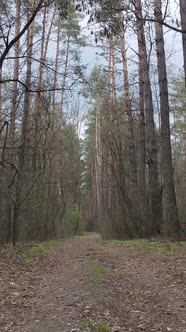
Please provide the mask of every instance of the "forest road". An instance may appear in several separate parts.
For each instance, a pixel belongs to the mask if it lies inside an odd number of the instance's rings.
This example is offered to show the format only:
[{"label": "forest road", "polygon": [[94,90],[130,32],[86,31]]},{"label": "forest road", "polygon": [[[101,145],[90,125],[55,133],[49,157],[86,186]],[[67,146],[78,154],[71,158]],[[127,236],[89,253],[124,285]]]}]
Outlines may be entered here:
[{"label": "forest road", "polygon": [[[88,235],[63,241],[61,245],[49,254],[37,258],[31,265],[15,262],[9,266],[10,262],[0,260],[0,331],[15,332],[70,332],[83,331],[108,332],[127,331],[136,332],[141,331],[186,332],[186,245],[170,244],[170,246],[164,245],[150,246],[145,242],[145,246],[137,245],[132,240],[131,244],[122,245],[117,242],[103,242],[98,235]],[[9,283],[9,287],[3,287]]]}]

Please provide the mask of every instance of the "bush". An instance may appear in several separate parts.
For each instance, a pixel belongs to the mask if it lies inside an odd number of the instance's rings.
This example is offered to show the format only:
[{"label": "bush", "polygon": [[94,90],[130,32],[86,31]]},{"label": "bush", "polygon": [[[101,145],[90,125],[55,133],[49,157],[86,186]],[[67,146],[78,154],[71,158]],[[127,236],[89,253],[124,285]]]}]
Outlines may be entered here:
[{"label": "bush", "polygon": [[85,229],[85,225],[83,220],[77,208],[70,208],[66,213],[64,217],[63,226],[63,231],[65,236],[73,235],[78,234],[78,235],[82,233]]}]

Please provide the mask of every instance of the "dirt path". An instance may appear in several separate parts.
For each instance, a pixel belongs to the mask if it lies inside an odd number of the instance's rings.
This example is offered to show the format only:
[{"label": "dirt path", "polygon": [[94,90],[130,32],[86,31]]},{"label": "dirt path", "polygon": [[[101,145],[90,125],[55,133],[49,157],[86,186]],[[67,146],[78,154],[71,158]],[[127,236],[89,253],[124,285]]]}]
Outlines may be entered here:
[{"label": "dirt path", "polygon": [[39,257],[30,265],[23,264],[19,259],[11,263],[1,259],[0,264],[0,331],[17,332],[62,332],[89,331],[106,332],[129,331],[134,332],[138,331],[157,332],[161,331],[186,332],[186,245],[171,244],[170,248],[161,246],[151,250],[131,245],[126,246],[115,243],[104,243],[96,236],[85,236],[64,241],[61,246],[50,254]]}]

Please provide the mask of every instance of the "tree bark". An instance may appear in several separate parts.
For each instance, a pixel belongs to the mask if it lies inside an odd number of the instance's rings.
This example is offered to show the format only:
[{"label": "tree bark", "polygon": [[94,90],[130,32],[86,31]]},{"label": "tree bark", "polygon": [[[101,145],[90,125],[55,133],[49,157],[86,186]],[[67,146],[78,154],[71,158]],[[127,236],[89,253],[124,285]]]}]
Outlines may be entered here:
[{"label": "tree bark", "polygon": [[63,110],[64,98],[65,90],[65,86],[68,70],[69,53],[70,49],[70,38],[68,35],[66,50],[65,60],[63,76],[62,84],[61,88],[61,92],[60,107],[60,127],[62,127],[63,115]]},{"label": "tree bark", "polygon": [[53,203],[53,197],[55,197],[56,189],[56,178],[58,171],[59,167],[57,157],[56,155],[57,143],[58,138],[56,134],[55,127],[55,119],[56,111],[55,113],[56,103],[56,91],[58,74],[57,74],[59,63],[60,38],[60,20],[58,16],[57,25],[57,35],[56,44],[55,61],[54,68],[53,87],[53,91],[51,101],[51,139],[49,147],[49,171],[48,192],[48,198],[49,206],[48,210],[47,226],[51,231],[51,232],[55,233],[55,227],[53,217],[54,219],[55,211],[55,207]]},{"label": "tree bark", "polygon": [[39,62],[40,60],[39,67],[39,73],[37,85],[37,89],[38,93],[36,95],[34,103],[33,115],[34,135],[33,142],[34,148],[33,155],[32,159],[33,173],[36,173],[38,164],[38,148],[39,144],[38,140],[39,124],[40,108],[41,104],[40,102],[41,100],[41,95],[39,91],[41,91],[42,85],[42,81],[44,65],[46,59],[44,58],[45,44],[46,23],[47,15],[47,8],[45,7],[43,15],[42,28],[41,42],[40,57]]},{"label": "tree bark", "polygon": [[152,233],[159,234],[161,229],[162,217],[162,209],[161,192],[159,180],[158,167],[158,156],[156,136],[155,129],[154,117],[152,96],[151,85],[149,71],[149,66],[148,62],[146,44],[142,12],[142,7],[141,0],[135,0],[135,11],[136,15],[140,19],[137,19],[137,28],[139,32],[138,37],[138,41],[141,55],[143,71],[144,93],[145,110],[146,124],[146,139],[148,159],[149,179],[149,183],[150,199],[152,215]]},{"label": "tree bark", "polygon": [[[162,163],[163,187],[163,196],[164,200],[163,209],[163,215],[165,223],[165,230],[168,235],[179,235],[179,223],[177,206],[175,188],[173,175],[172,154],[170,131],[169,105],[168,92],[168,87],[166,65],[165,51],[163,31],[163,27],[160,23],[155,23],[156,45],[159,81],[160,101],[161,127]],[[160,21],[162,20],[162,0],[154,0],[154,18]]]},{"label": "tree bark", "polygon": [[[2,137],[3,124],[2,115],[2,86],[0,82],[0,160],[1,162],[2,160],[2,144],[3,146]],[[2,80],[2,68],[0,68],[0,81]],[[2,165],[0,165],[0,170],[1,172]]]},{"label": "tree bark", "polygon": [[95,141],[95,164],[96,182],[96,199],[97,203],[98,215],[98,217],[100,212],[101,206],[101,169],[102,165],[101,158],[101,149],[100,124],[100,106],[99,97],[97,97],[96,100],[96,127],[95,136],[96,134]]},{"label": "tree bark", "polygon": [[145,120],[144,99],[144,89],[143,72],[142,57],[143,55],[140,46],[140,32],[139,30],[137,31],[138,37],[138,54],[139,58],[138,61],[138,66],[139,86],[139,101],[140,121],[140,129],[139,150],[139,187],[142,194],[142,205],[144,205],[144,201],[146,203],[147,196],[146,179],[146,139],[145,124]]},{"label": "tree bark", "polygon": [[[19,59],[20,43],[19,39],[14,46],[14,57],[15,55],[14,65],[13,80],[14,78],[13,87],[11,105],[10,121],[10,125],[8,141],[9,150],[8,152],[9,170],[7,176],[8,177],[7,182],[7,186],[11,185],[7,199],[6,216],[6,222],[8,230],[7,235],[7,241],[11,240],[12,228],[13,216],[13,212],[12,199],[14,199],[12,190],[13,188],[13,180],[15,172],[15,169],[13,168],[15,156],[15,127],[17,107],[18,87],[18,83],[17,81],[19,77]],[[21,19],[20,21],[21,13],[21,0],[16,0],[16,4],[15,37],[19,34],[21,26]]]},{"label": "tree bark", "polygon": [[[12,229],[12,239],[13,245],[15,245],[18,237],[18,231],[21,226],[19,218],[20,216],[20,208],[22,203],[24,190],[28,184],[26,176],[25,172],[28,171],[29,151],[30,129],[30,107],[31,95],[30,91],[31,85],[32,63],[33,42],[34,28],[34,21],[32,23],[27,31],[27,56],[26,73],[26,77],[25,84],[27,88],[27,91],[25,91],[24,101],[23,108],[23,117],[21,137],[21,143],[19,153],[18,176],[17,180],[16,193],[15,205],[14,210],[14,215]],[[31,8],[31,12],[28,12],[28,21],[32,11],[35,11],[35,0],[31,0],[30,6]]]},{"label": "tree bark", "polygon": [[[122,59],[123,80],[124,82],[124,97],[125,111],[127,115],[128,140],[129,158],[129,164],[132,190],[130,191],[134,194],[136,194],[136,192],[138,185],[137,168],[136,157],[134,139],[133,117],[132,112],[132,105],[129,86],[129,83],[127,57],[125,41],[124,26],[123,21],[123,16],[121,12],[120,12],[119,16],[120,22],[120,47]],[[121,7],[122,5],[122,1],[121,1]]]},{"label": "tree bark", "polygon": [[[186,1],[184,0],[180,0],[180,8],[181,24],[182,30],[186,31]],[[185,86],[186,84],[186,33],[182,33],[182,37],[183,51],[184,68],[185,78]]]}]

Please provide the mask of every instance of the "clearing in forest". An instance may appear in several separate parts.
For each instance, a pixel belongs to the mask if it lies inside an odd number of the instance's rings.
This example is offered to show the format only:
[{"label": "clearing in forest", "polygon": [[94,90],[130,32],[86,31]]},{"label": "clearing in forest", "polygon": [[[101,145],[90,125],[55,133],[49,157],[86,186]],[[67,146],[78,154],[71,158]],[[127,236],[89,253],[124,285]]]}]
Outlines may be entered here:
[{"label": "clearing in forest", "polygon": [[186,332],[186,243],[168,243],[144,240],[128,241],[123,242],[115,241],[104,242],[96,235],[88,235],[62,241],[54,241],[31,247],[20,248],[16,253],[8,249],[1,251],[0,262],[0,331],[17,332],[73,332],[78,331],[107,332],[128,331],[135,332],[139,331],[156,332],[163,331]]}]

